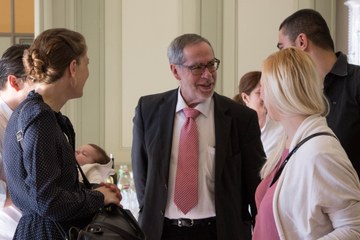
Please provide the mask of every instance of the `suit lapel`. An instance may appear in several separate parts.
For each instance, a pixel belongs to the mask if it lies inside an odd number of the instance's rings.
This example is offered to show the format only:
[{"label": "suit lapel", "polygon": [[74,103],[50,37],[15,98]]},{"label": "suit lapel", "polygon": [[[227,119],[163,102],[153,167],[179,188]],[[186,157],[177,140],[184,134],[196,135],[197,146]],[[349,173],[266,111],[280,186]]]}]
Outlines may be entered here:
[{"label": "suit lapel", "polygon": [[159,164],[162,168],[162,171],[165,175],[166,180],[168,180],[169,174],[169,167],[171,154],[173,130],[175,114],[175,110],[177,101],[177,90],[175,90],[164,96],[163,100],[159,107],[159,112],[158,117],[159,127],[158,132],[159,130],[159,144],[158,146],[162,149],[159,149],[159,155],[160,153],[159,159],[163,159],[163,162]]}]

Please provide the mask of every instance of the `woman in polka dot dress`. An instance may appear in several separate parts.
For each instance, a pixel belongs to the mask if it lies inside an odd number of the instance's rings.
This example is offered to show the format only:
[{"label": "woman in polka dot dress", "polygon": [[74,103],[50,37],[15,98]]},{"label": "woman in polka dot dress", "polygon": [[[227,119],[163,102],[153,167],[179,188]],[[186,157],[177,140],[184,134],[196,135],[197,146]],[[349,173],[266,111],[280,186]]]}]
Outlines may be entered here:
[{"label": "woman in polka dot dress", "polygon": [[[110,203],[120,204],[121,196],[115,185],[105,184],[94,190],[85,189],[79,184],[75,156],[75,135],[72,125],[67,117],[61,115],[60,110],[68,100],[81,97],[83,93],[83,88],[89,74],[88,65],[87,49],[84,37],[80,33],[65,29],[52,29],[42,32],[24,55],[24,63],[28,76],[34,83],[36,87],[12,114],[5,134],[4,147],[4,157],[5,169],[11,196],[14,203],[23,213],[15,233],[14,239],[63,239],[63,236],[57,227],[58,224],[66,233],[71,226],[83,227],[89,222],[98,209]],[[16,138],[16,134],[20,128],[23,132],[23,139],[20,144]]]}]

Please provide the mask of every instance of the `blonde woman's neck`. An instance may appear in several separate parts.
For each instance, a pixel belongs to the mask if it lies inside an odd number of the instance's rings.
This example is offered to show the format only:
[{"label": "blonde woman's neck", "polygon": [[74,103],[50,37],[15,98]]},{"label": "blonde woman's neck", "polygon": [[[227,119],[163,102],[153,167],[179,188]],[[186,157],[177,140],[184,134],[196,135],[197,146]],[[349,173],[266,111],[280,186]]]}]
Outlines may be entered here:
[{"label": "blonde woman's neck", "polygon": [[284,128],[286,135],[285,148],[289,149],[294,136],[297,130],[302,123],[307,117],[308,116],[302,115],[296,115],[298,116],[285,117],[281,120],[280,121],[281,124]]}]

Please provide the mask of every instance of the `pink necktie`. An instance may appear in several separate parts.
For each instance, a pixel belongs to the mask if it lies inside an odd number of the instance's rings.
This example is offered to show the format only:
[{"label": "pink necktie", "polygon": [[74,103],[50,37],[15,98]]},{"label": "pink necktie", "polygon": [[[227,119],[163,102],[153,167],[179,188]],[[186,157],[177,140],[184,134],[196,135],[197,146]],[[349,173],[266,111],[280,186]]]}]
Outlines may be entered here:
[{"label": "pink necktie", "polygon": [[180,210],[185,214],[197,205],[198,199],[198,158],[199,146],[198,131],[197,126],[195,120],[200,113],[198,110],[190,108],[183,109],[186,117],[186,121],[182,127],[180,135],[178,159],[175,186],[174,201]]}]

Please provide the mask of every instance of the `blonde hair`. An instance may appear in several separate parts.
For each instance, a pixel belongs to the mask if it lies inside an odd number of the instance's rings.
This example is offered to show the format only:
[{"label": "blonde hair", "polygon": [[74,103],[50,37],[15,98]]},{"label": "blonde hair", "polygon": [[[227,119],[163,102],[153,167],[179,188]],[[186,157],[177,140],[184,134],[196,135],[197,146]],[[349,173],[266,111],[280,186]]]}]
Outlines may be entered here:
[{"label": "blonde hair", "polygon": [[[313,61],[304,51],[296,48],[286,48],[271,55],[264,61],[262,69],[262,76],[261,83],[263,87],[264,95],[264,101],[269,109],[274,109],[281,117],[308,116],[316,114],[326,116],[328,112],[328,103],[323,93],[322,84],[320,80]],[[285,136],[280,141],[273,157],[267,160],[259,175],[263,178],[270,174],[280,159],[285,145]]]}]

